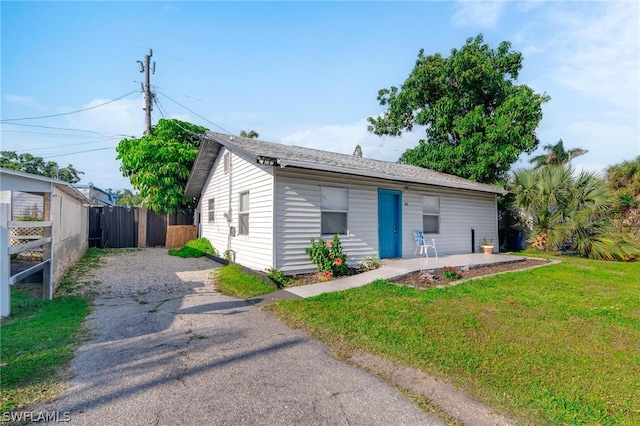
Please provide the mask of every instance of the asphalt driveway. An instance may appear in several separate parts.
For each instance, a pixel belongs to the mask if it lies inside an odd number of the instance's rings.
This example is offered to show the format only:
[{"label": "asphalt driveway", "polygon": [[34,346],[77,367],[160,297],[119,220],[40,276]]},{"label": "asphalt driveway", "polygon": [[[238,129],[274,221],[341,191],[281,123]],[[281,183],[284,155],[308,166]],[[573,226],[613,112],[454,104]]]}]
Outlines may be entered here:
[{"label": "asphalt driveway", "polygon": [[137,252],[109,256],[93,279],[101,281],[93,288],[97,293],[94,310],[86,322],[94,337],[78,349],[72,364],[74,375],[64,396],[46,408],[51,411],[68,412],[73,425],[108,425],[119,424],[154,425],[201,424],[230,425],[403,425],[435,425],[444,423],[420,410],[391,386],[374,376],[335,358],[327,347],[297,331],[288,328],[272,317],[244,301],[220,295],[207,280],[210,273],[218,265],[207,259],[183,259],[166,255],[165,249],[147,249]]}]

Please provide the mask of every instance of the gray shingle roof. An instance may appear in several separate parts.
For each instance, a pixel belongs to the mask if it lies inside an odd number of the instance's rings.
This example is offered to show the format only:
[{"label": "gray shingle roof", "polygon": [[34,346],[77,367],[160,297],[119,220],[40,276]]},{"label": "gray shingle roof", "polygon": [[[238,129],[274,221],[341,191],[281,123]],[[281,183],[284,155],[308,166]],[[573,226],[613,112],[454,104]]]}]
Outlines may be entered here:
[{"label": "gray shingle roof", "polygon": [[412,183],[426,184],[450,188],[457,188],[485,192],[503,194],[504,190],[493,186],[472,181],[459,177],[419,167],[314,149],[268,142],[225,134],[212,132],[207,132],[204,139],[185,192],[187,196],[198,197],[221,144],[232,149],[239,149],[251,156],[263,156],[277,159],[280,167],[293,167],[337,172],[347,174],[380,178]]}]

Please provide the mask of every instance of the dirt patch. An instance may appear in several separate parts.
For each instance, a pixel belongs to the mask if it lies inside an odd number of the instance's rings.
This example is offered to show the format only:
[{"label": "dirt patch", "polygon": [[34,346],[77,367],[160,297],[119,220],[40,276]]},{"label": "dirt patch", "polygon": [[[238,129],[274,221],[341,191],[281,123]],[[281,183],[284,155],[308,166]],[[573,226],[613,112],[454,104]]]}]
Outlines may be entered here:
[{"label": "dirt patch", "polygon": [[350,362],[378,376],[401,389],[426,397],[432,405],[440,409],[446,414],[445,418],[449,424],[462,425],[491,426],[507,426],[519,424],[517,420],[505,414],[499,413],[491,407],[479,402],[470,394],[462,389],[458,389],[445,381],[437,379],[422,371],[409,367],[396,365],[382,357],[358,351],[347,357]]},{"label": "dirt patch", "polygon": [[445,285],[457,282],[463,280],[506,272],[525,269],[550,263],[550,260],[525,258],[524,260],[520,261],[475,267],[463,267],[455,268],[454,272],[460,276],[457,278],[449,278],[443,275],[443,269],[438,269],[417,271],[397,279],[392,280],[394,283],[408,285],[420,288],[427,288]]}]

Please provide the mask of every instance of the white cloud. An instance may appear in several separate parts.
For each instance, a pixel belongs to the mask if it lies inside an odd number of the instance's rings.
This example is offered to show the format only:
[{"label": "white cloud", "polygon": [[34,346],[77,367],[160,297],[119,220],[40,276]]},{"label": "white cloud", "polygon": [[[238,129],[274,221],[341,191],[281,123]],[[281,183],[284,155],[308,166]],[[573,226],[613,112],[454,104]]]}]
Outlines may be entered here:
[{"label": "white cloud", "polygon": [[501,1],[493,1],[489,2],[479,1],[459,1],[456,5],[456,11],[452,19],[454,26],[459,27],[472,27],[495,28],[505,8],[505,2]]},{"label": "white cloud", "polygon": [[[69,127],[75,128],[91,130],[105,134],[114,135],[125,135],[138,137],[143,135],[144,129],[144,112],[142,109],[143,104],[140,99],[124,99],[115,101],[101,107],[68,116]],[[80,109],[86,109],[109,101],[106,99],[95,99],[84,105]]]},{"label": "white cloud", "polygon": [[418,144],[418,140],[425,135],[414,132],[395,138],[390,137],[382,138],[367,131],[367,120],[363,118],[357,122],[339,125],[326,125],[296,132],[280,139],[282,144],[293,145],[346,154],[353,154],[356,145],[361,145],[364,157],[381,160],[395,162],[406,149],[414,147]]},{"label": "white cloud", "polygon": [[36,99],[32,97],[19,95],[5,94],[4,99],[8,102],[26,105],[38,109],[43,110],[46,108],[39,103],[38,103]]},{"label": "white cloud", "polygon": [[633,109],[636,119],[638,110],[640,71],[640,45],[638,41],[640,36],[639,23],[640,7],[637,2],[588,2],[577,13],[573,4],[571,11],[554,11],[550,15],[558,31],[552,43],[558,60],[557,77],[560,82],[575,91],[586,97],[605,102],[614,106]]}]

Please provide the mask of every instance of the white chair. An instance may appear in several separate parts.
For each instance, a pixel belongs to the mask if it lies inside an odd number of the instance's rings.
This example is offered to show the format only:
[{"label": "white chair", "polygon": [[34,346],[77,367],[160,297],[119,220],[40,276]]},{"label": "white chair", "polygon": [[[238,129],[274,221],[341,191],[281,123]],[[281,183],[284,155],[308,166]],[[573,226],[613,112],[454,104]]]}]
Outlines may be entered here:
[{"label": "white chair", "polygon": [[424,254],[428,258],[428,251],[431,247],[434,251],[436,259],[438,258],[437,250],[436,246],[435,239],[431,239],[431,244],[428,244],[425,239],[422,231],[413,231],[414,237],[416,244],[416,248],[414,252],[414,257],[419,251],[421,255]]}]

